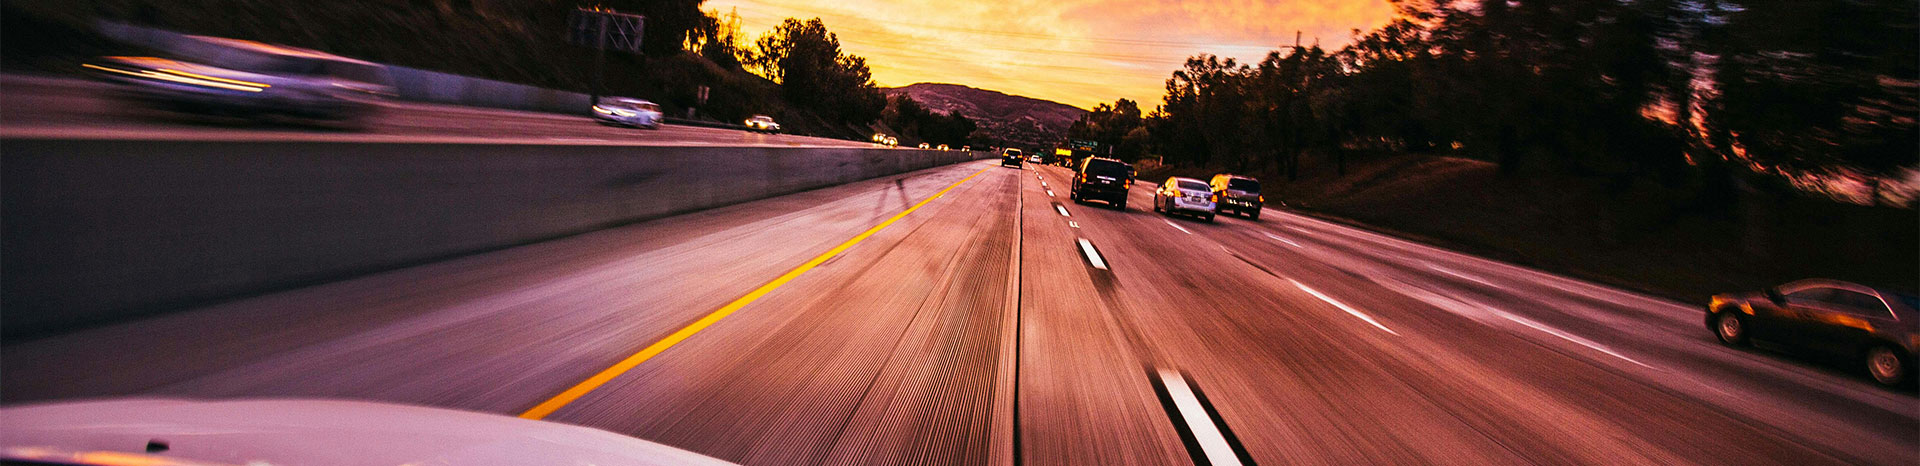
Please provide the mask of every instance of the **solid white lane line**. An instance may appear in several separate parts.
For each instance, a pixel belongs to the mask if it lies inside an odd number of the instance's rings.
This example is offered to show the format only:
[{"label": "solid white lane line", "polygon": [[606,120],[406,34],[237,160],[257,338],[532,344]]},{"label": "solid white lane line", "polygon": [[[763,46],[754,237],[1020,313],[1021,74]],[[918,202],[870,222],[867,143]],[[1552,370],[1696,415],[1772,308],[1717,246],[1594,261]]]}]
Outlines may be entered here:
[{"label": "solid white lane line", "polygon": [[1183,232],[1188,234],[1192,234],[1192,232],[1172,222],[1171,220],[1163,219],[1165,223]]},{"label": "solid white lane line", "polygon": [[1291,246],[1298,248],[1302,247],[1301,245],[1290,240],[1282,237],[1268,233],[1264,234],[1271,239],[1279,241]]},{"label": "solid white lane line", "polygon": [[1209,463],[1213,465],[1238,465],[1242,464],[1222,434],[1205,411],[1192,390],[1178,372],[1163,369],[1158,371],[1158,375],[1161,380],[1181,417],[1196,440]]},{"label": "solid white lane line", "polygon": [[1069,223],[1070,227],[1075,228],[1080,228],[1080,226],[1074,221],[1070,221]]},{"label": "solid white lane line", "polygon": [[1055,205],[1056,208],[1059,214],[1066,217],[1072,217],[1068,212],[1063,206]]},{"label": "solid white lane line", "polygon": [[1459,272],[1454,271],[1431,263],[1427,263],[1426,267],[1435,271],[1473,282],[1493,288],[1505,290],[1506,287],[1489,282],[1482,279]]},{"label": "solid white lane line", "polygon": [[1398,333],[1386,327],[1367,315],[1345,304],[1331,298],[1323,294],[1296,281],[1289,279],[1292,284],[1311,295],[1348,313],[1378,328],[1391,334],[1398,335]]},{"label": "solid white lane line", "polygon": [[1079,238],[1078,243],[1084,253],[1092,266],[1098,269],[1105,270],[1109,270],[1107,264],[1087,239]]}]

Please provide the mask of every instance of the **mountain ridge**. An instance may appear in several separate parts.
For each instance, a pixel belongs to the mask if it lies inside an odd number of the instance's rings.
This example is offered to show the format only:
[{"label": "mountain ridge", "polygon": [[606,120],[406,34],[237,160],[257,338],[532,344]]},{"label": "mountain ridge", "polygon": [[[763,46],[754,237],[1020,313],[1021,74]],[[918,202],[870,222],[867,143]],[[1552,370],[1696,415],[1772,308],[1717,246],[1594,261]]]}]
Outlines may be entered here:
[{"label": "mountain ridge", "polygon": [[932,111],[949,114],[957,113],[974,120],[987,141],[1003,145],[1041,146],[1056,142],[1066,134],[1068,127],[1088,110],[1061,103],[958,84],[944,83],[917,83],[883,90],[888,96],[905,95]]}]

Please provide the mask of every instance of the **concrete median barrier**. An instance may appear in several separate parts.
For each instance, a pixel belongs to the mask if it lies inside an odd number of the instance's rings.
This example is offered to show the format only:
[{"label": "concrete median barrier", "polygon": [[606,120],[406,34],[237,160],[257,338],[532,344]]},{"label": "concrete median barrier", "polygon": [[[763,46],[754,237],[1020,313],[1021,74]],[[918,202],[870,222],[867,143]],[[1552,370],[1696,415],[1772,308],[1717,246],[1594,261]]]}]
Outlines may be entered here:
[{"label": "concrete median barrier", "polygon": [[4,336],[32,336],[227,298],[346,277],[480,251],[534,242],[623,224],[980,158],[985,153],[845,148],[720,147],[661,147],[547,145],[11,139],[0,141],[0,235],[0,304]]}]

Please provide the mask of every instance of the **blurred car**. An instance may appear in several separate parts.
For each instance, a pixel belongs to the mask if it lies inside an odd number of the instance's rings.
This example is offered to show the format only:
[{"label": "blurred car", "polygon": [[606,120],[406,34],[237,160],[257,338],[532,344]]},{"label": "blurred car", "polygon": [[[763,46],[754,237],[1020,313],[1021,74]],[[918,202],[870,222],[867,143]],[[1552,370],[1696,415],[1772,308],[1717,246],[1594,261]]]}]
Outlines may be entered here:
[{"label": "blurred car", "polygon": [[1207,182],[1192,178],[1170,177],[1156,190],[1154,197],[1154,211],[1169,215],[1185,214],[1199,217],[1209,222],[1213,221],[1217,212],[1219,195],[1212,192]]},{"label": "blurred car", "polygon": [[260,399],[209,401],[151,398],[131,398],[7,406],[0,413],[0,464],[63,465],[302,465],[423,464],[476,465],[567,464],[674,465],[732,464],[674,447],[593,428],[486,413],[360,401],[296,399]]},{"label": "blurred car", "polygon": [[769,133],[778,133],[782,127],[769,116],[764,115],[754,115],[745,121],[745,125],[751,131]]},{"label": "blurred car", "polygon": [[922,143],[918,145],[919,150],[920,149],[929,149],[931,148],[929,144],[925,143]]},{"label": "blurred car", "polygon": [[598,123],[652,129],[659,129],[665,117],[659,106],[649,101],[633,98],[615,97],[613,98],[604,98],[597,104],[592,106],[592,116]]},{"label": "blurred car", "polygon": [[898,147],[898,138],[889,136],[891,137],[886,137],[882,143],[889,147]]},{"label": "blurred car", "polygon": [[948,145],[944,144],[941,144],[937,146],[937,150],[946,151],[950,150]]},{"label": "blurred car", "polygon": [[1021,158],[1022,152],[1018,149],[1009,148],[1002,151],[1001,158],[1001,165],[1004,166],[1016,167],[1017,168],[1021,166]]},{"label": "blurred car", "polygon": [[243,53],[254,49],[241,49],[219,65],[156,57],[124,56],[102,57],[81,66],[96,76],[121,85],[119,93],[128,99],[159,109],[198,114],[243,117],[275,116],[354,123],[377,111],[381,102],[396,95],[385,66],[352,59],[249,42],[262,51],[253,54]]},{"label": "blurred car", "polygon": [[1044,163],[1043,160],[1039,154],[1033,154],[1028,156],[1027,162],[1032,163]]},{"label": "blurred car", "polygon": [[1893,292],[1837,280],[1810,279],[1792,282],[1758,292],[1734,293],[1713,296],[1707,306],[1705,323],[1722,343],[1735,346],[1746,345],[1753,339],[1788,345],[1862,362],[1870,375],[1881,384],[1896,385],[1913,381],[1916,351],[1920,349],[1919,302],[1914,295]]},{"label": "blurred car", "polygon": [[884,144],[884,141],[889,138],[885,134],[881,133],[876,133],[871,137],[871,141],[877,144]]},{"label": "blurred car", "polygon": [[1078,203],[1090,200],[1101,200],[1117,208],[1125,210],[1128,192],[1132,184],[1133,168],[1124,162],[1114,159],[1094,157],[1089,157],[1079,165],[1072,183],[1070,198]]},{"label": "blurred car", "polygon": [[1231,212],[1255,220],[1259,219],[1264,202],[1259,181],[1253,178],[1226,174],[1217,174],[1209,181],[1210,189],[1217,199],[1218,212],[1223,213]]},{"label": "blurred car", "polygon": [[960,150],[963,151],[970,152],[972,151],[970,146],[962,146]]}]

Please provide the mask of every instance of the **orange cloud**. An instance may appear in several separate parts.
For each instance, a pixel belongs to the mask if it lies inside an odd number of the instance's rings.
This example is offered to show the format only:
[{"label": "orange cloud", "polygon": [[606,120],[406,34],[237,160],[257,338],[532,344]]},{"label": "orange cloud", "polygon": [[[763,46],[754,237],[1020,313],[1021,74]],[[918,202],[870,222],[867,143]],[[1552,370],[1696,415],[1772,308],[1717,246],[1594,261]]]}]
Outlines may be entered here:
[{"label": "orange cloud", "polygon": [[1239,0],[989,0],[958,2],[925,2],[869,0],[709,0],[704,8],[741,14],[744,32],[755,38],[786,17],[822,18],[850,53],[867,57],[877,82],[886,87],[923,82],[956,83],[1086,107],[1122,97],[1152,105],[1159,103],[1165,80],[1188,56],[1204,53],[1255,60],[1278,46],[1292,44],[1297,30],[1306,42],[1335,48],[1347,42],[1352,29],[1370,30],[1392,19],[1393,7],[1385,0],[1302,0],[1278,2]]}]

